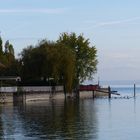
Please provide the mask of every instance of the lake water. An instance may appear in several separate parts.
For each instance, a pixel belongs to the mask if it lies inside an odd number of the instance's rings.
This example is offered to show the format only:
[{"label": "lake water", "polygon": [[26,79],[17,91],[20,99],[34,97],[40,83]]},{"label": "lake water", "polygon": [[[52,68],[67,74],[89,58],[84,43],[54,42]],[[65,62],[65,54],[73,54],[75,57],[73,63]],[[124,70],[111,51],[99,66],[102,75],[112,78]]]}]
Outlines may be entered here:
[{"label": "lake water", "polygon": [[[107,99],[96,99],[68,100],[66,101],[62,100],[58,100],[39,102],[32,102],[25,105],[11,105],[9,104],[0,106],[0,139],[6,139],[25,140],[23,139],[30,140],[46,139],[53,140],[64,140],[62,139],[71,140],[130,140],[134,139],[135,140],[139,140],[140,138],[140,88],[137,88],[137,95],[135,99],[133,98],[112,98],[111,100]],[[131,97],[133,96],[133,87],[116,87],[118,86],[112,88],[119,91],[123,96],[127,94]]]}]

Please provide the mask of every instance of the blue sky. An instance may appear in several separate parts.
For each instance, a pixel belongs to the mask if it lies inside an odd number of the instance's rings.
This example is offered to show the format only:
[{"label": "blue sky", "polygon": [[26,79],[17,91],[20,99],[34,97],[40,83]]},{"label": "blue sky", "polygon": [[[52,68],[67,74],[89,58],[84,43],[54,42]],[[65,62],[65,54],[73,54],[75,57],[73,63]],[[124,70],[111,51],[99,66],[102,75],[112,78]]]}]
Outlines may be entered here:
[{"label": "blue sky", "polygon": [[14,46],[16,54],[17,54],[25,47],[31,44],[36,44],[40,40],[46,38],[50,40],[56,40],[61,32],[75,32],[78,34],[83,33],[86,38],[89,38],[92,45],[96,45],[98,52],[98,57],[99,63],[98,68],[98,72],[96,77],[100,77],[101,80],[140,80],[140,7],[140,0],[68,0],[25,0],[21,1],[17,0],[0,0],[0,27],[1,35],[4,40],[9,40]]}]

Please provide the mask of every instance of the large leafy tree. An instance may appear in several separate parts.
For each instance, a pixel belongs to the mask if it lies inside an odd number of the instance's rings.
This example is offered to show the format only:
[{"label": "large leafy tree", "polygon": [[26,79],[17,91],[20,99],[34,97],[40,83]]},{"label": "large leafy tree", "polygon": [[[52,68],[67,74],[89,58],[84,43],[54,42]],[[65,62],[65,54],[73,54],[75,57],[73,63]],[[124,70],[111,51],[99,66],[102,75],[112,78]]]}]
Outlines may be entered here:
[{"label": "large leafy tree", "polygon": [[52,77],[52,62],[54,63],[52,58],[51,57],[50,59],[51,55],[55,57],[54,50],[54,46],[53,44],[43,40],[44,41],[42,41],[34,47],[35,46],[30,46],[24,49],[23,50],[21,53],[21,59],[23,75],[23,79],[26,80],[36,80],[42,78],[45,80],[51,77]]},{"label": "large leafy tree", "polygon": [[21,59],[23,66],[23,79],[26,81],[32,80],[36,80],[42,78],[45,80],[52,79],[56,82],[54,83],[64,84],[65,82],[66,90],[69,92],[71,92],[72,88],[74,75],[75,57],[73,54],[73,53],[70,48],[63,46],[65,45],[60,45],[56,43],[44,40],[43,40],[35,47],[31,46],[23,50],[21,54]]},{"label": "large leafy tree", "polygon": [[11,66],[15,60],[14,51],[13,45],[9,43],[9,41],[8,39],[5,43],[4,48],[5,48],[4,55],[6,59],[6,63],[7,67]]},{"label": "large leafy tree", "polygon": [[28,80],[32,79],[34,80],[42,78],[47,79],[53,78],[57,84],[58,83],[65,84],[67,91],[70,92],[72,91],[72,88],[78,89],[79,84],[83,82],[84,80],[93,78],[93,74],[96,72],[97,60],[97,51],[95,47],[96,46],[90,46],[90,44],[89,39],[85,39],[82,34],[78,36],[74,33],[69,34],[67,33],[62,33],[57,41],[58,42],[52,42],[45,40],[43,40],[36,45],[35,47],[31,46],[23,50],[21,54],[21,59],[23,66],[23,79]]},{"label": "large leafy tree", "polygon": [[0,56],[3,52],[2,47],[2,38],[0,36]]},{"label": "large leafy tree", "polygon": [[2,42],[3,44],[2,39],[0,36],[0,69],[1,69],[5,66],[2,64],[4,57],[3,53],[3,49]]},{"label": "large leafy tree", "polygon": [[57,41],[58,44],[63,44],[65,46],[70,48],[73,52],[73,54],[75,54],[76,63],[75,64],[75,78],[74,83],[75,81],[75,87],[78,88],[77,86],[82,82],[87,79],[91,79],[93,78],[93,74],[96,73],[97,68],[96,67],[98,62],[97,59],[97,51],[95,47],[96,46],[90,46],[90,44],[89,39],[85,39],[83,35],[79,35],[78,37],[75,33],[69,33],[71,34],[66,33],[62,33]]},{"label": "large leafy tree", "polygon": [[[12,75],[17,75],[15,68],[16,69],[16,67],[15,67],[17,62],[14,55],[14,49],[12,44],[10,44],[8,40],[7,40],[4,45],[3,47],[3,42],[1,36],[0,39],[0,65],[1,63],[0,70],[0,75],[9,75],[7,76]],[[4,48],[6,49],[3,49]]]},{"label": "large leafy tree", "polygon": [[[61,79],[62,77],[62,81],[66,88],[67,92],[72,92],[73,84],[74,84],[75,70],[75,65],[76,61],[75,58],[75,54],[73,54],[72,50],[69,48],[61,44],[62,45],[58,44],[60,45],[57,44],[56,46],[56,50],[57,54],[56,53],[57,58],[56,56],[56,61],[55,66],[59,76],[58,78]],[[56,73],[54,72],[54,74],[58,74]]]}]

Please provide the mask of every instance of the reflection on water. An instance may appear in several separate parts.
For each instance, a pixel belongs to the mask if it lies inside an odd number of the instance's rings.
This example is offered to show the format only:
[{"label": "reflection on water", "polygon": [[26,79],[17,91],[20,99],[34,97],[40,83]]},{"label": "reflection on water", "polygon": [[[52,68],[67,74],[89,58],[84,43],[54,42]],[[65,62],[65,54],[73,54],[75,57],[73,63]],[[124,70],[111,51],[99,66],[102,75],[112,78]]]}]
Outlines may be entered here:
[{"label": "reflection on water", "polygon": [[0,122],[0,134],[1,138],[8,139],[77,139],[85,139],[97,139],[98,127],[98,121],[96,115],[97,109],[92,99],[89,103],[83,100],[76,101],[74,100],[57,101],[53,100],[54,101],[43,102],[39,102],[41,103],[35,102],[29,103],[25,105],[6,105],[0,106],[0,115],[1,113]]},{"label": "reflection on water", "polygon": [[99,99],[91,100],[93,99],[79,100],[62,100],[57,101],[55,100],[43,102],[31,102],[24,105],[0,105],[0,139],[9,139],[24,140],[28,140],[49,139],[55,140],[53,139],[61,140],[66,139],[79,140],[83,139],[84,140],[125,140],[140,139],[139,131],[140,129],[140,98],[139,95],[136,99],[132,98],[128,99],[114,99],[116,98],[110,100],[106,99]]}]

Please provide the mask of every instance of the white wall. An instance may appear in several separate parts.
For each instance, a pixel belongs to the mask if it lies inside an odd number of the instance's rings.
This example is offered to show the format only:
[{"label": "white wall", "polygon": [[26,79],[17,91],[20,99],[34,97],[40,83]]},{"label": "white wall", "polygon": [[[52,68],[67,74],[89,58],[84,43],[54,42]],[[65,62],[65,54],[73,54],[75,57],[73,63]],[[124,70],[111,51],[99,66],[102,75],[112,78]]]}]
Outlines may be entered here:
[{"label": "white wall", "polygon": [[[9,93],[10,92],[17,92],[17,88],[18,89],[24,92],[49,92],[53,89],[52,88],[51,86],[26,86],[22,87],[0,87],[0,92],[5,92]],[[55,90],[58,91],[63,91],[63,89],[64,91],[63,86],[55,86]]]}]

